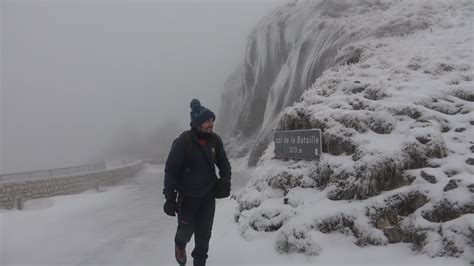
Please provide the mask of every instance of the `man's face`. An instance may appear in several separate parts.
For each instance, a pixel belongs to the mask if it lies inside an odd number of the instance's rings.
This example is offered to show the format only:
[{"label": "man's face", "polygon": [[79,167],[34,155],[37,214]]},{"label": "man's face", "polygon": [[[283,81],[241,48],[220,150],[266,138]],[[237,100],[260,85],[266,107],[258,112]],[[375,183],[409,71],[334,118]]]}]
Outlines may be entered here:
[{"label": "man's face", "polygon": [[205,122],[201,124],[201,125],[198,129],[202,132],[208,133],[208,134],[212,133],[213,129],[213,120],[212,118],[205,121]]}]

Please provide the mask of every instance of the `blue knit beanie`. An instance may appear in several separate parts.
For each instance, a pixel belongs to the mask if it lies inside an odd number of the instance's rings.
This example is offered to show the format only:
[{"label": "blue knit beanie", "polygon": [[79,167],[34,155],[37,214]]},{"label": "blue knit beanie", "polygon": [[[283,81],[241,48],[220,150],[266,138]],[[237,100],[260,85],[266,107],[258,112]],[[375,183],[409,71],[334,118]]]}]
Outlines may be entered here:
[{"label": "blue knit beanie", "polygon": [[192,128],[196,128],[206,121],[207,120],[212,118],[214,122],[215,118],[216,119],[215,115],[212,111],[201,105],[200,101],[197,99],[193,99],[190,104],[191,110],[190,115],[191,119],[191,123],[190,124]]}]

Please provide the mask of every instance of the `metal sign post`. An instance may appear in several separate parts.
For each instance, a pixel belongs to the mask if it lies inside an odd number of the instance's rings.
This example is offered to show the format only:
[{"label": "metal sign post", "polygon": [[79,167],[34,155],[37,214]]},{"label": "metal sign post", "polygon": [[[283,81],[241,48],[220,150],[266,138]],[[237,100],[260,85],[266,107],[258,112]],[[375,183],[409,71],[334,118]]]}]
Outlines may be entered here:
[{"label": "metal sign post", "polygon": [[319,160],[322,152],[322,140],[321,142],[322,135],[320,129],[312,129],[308,130],[279,131],[277,131],[274,136],[275,148],[275,156],[278,158],[289,158],[311,160]]}]

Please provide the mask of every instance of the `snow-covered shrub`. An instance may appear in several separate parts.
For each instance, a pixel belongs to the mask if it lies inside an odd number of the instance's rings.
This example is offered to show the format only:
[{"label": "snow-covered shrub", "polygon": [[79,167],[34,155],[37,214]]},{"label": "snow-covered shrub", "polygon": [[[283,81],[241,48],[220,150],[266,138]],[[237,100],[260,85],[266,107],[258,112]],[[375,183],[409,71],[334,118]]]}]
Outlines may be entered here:
[{"label": "snow-covered shrub", "polygon": [[410,215],[427,203],[428,199],[426,195],[418,191],[413,191],[406,193],[398,193],[385,199],[381,205],[369,207],[366,210],[366,214],[369,218],[373,226],[383,231],[384,235],[388,238],[388,243],[394,243],[402,241],[409,242],[413,242],[417,236],[412,232],[408,232],[400,227],[400,223],[404,218]]},{"label": "snow-covered shrub", "polygon": [[370,118],[368,125],[371,130],[379,134],[390,134],[394,128],[396,123],[394,118],[390,115],[386,114],[382,115],[378,114],[379,115],[373,114]]},{"label": "snow-covered shrub", "polygon": [[[393,157],[367,156],[358,159],[354,166],[354,171],[352,175],[345,179],[338,178],[339,180],[335,185],[335,189],[328,192],[328,197],[333,200],[350,199],[365,199],[371,196],[378,195],[380,192],[397,188],[408,183],[408,181],[403,174],[403,165],[398,156]],[[335,181],[334,177],[329,179],[334,181]]]},{"label": "snow-covered shrub", "polygon": [[408,243],[412,243],[412,249],[416,251],[421,251],[426,244],[427,242],[427,232],[428,230],[418,228],[411,224],[409,225],[402,226],[402,233],[403,235],[402,242]]},{"label": "snow-covered shrub", "polygon": [[426,154],[425,146],[414,139],[411,139],[404,142],[401,150],[403,158],[405,158],[404,163],[404,169],[416,169],[426,167],[428,163],[428,157]]},{"label": "snow-covered shrub", "polygon": [[427,108],[438,112],[447,115],[455,115],[460,113],[463,109],[459,106],[456,104],[446,100],[447,99],[441,99],[433,98],[428,100],[426,100],[421,103],[421,105]]},{"label": "snow-covered shrub", "polygon": [[269,186],[275,189],[280,189],[285,191],[286,192],[290,189],[297,187],[314,187],[315,185],[314,181],[311,179],[307,177],[302,174],[298,175],[291,174],[286,171],[283,172],[278,174],[268,179],[268,182]]},{"label": "snow-covered shrub", "polygon": [[431,128],[420,128],[416,127],[410,130],[411,135],[402,145],[402,150],[403,158],[405,158],[405,169],[413,169],[422,168],[428,165],[428,158],[443,158],[447,156],[447,149],[446,144],[443,138],[440,133],[436,131]]},{"label": "snow-covered shrub", "polygon": [[376,195],[382,191],[390,190],[404,185],[404,177],[402,173],[402,166],[398,157],[389,157],[369,162],[369,161],[357,166],[356,171],[356,175],[360,178],[360,182],[357,195],[356,193],[357,198],[364,198]]},{"label": "snow-covered shrub", "polygon": [[310,173],[310,177],[315,181],[317,186],[321,189],[326,188],[329,183],[336,183],[342,180],[346,180],[353,173],[353,169],[348,165],[343,165],[333,160],[322,159],[320,163],[316,166],[315,171]]},{"label": "snow-covered shrub", "polygon": [[364,47],[356,45],[348,45],[339,50],[336,56],[336,65],[347,64],[354,64],[359,62],[364,49]]},{"label": "snow-covered shrub", "polygon": [[431,210],[424,211],[423,216],[426,220],[433,222],[437,222],[437,223],[449,221],[457,218],[464,214],[474,213],[474,203],[463,205],[457,203],[453,203],[445,199],[435,204]]},{"label": "snow-covered shrub", "polygon": [[338,114],[336,114],[335,120],[342,124],[343,125],[347,128],[351,128],[355,130],[359,133],[363,133],[367,131],[369,127],[366,122],[367,118],[366,119],[367,114],[366,112],[360,113],[362,112],[342,112]]},{"label": "snow-covered shrub", "polygon": [[368,101],[360,98],[352,98],[349,102],[349,103],[353,110],[366,110],[370,109],[370,105]]},{"label": "snow-covered shrub", "polygon": [[312,237],[311,232],[308,228],[301,227],[297,228],[289,226],[281,229],[278,235],[275,246],[276,250],[280,253],[301,253],[307,255],[313,256],[321,254],[322,249]]},{"label": "snow-covered shrub", "polygon": [[375,101],[381,100],[387,97],[388,96],[385,91],[385,90],[380,87],[375,86],[373,87],[369,87],[364,90],[364,98]]},{"label": "snow-covered shrub", "polygon": [[356,218],[352,216],[348,216],[341,214],[339,215],[333,216],[325,218],[321,221],[316,224],[316,228],[320,231],[324,233],[338,232],[346,235],[353,234],[357,231],[354,227],[354,221]]},{"label": "snow-covered shrub", "polygon": [[454,239],[450,239],[442,236],[440,233],[432,231],[426,231],[426,238],[425,243],[421,250],[424,253],[431,257],[435,257],[448,256],[457,257],[464,252],[463,246],[458,245]]},{"label": "snow-covered shrub", "polygon": [[310,121],[310,117],[301,110],[297,111],[291,110],[291,111],[283,113],[279,121],[278,128],[278,130],[292,130],[307,129],[312,128]]},{"label": "snow-covered shrub", "polygon": [[376,36],[380,38],[384,37],[393,36],[402,36],[415,33],[414,32],[428,28],[431,24],[426,17],[397,17],[380,25],[376,31]]},{"label": "snow-covered shrub", "polygon": [[340,126],[335,126],[324,130],[322,138],[322,146],[323,152],[329,153],[333,155],[340,155],[344,153],[349,154],[353,154],[355,150],[356,146],[352,142],[351,138],[355,133],[355,129],[348,129],[344,127]]},{"label": "snow-covered shrub", "polygon": [[374,245],[382,245],[387,243],[387,239],[382,233],[370,226],[366,223],[365,218],[360,217],[355,217],[351,215],[346,215],[342,213],[337,215],[336,215],[325,218],[317,222],[315,226],[318,230],[324,233],[331,233],[336,232],[341,233],[345,235],[353,235],[356,239],[354,243],[359,246]]},{"label": "snow-covered shrub", "polygon": [[386,207],[394,211],[398,215],[403,216],[407,216],[413,213],[428,202],[428,198],[427,195],[419,191],[411,191],[407,193],[402,193],[396,194],[386,199],[385,198],[385,203]]},{"label": "snow-covered shrub", "polygon": [[464,216],[462,217],[439,226],[439,224],[433,225],[416,216],[408,220],[403,222],[401,227],[403,232],[403,242],[412,243],[412,249],[426,254],[431,257],[447,256],[454,257],[465,256],[469,258],[474,254],[472,249],[474,237],[474,223],[472,217]]},{"label": "snow-covered shrub", "polygon": [[392,107],[391,110],[395,116],[407,116],[415,120],[420,118],[422,114],[418,107],[406,105],[407,106],[400,106]]},{"label": "snow-covered shrub", "polygon": [[453,92],[454,96],[455,96],[463,100],[471,102],[474,102],[474,91],[473,93],[471,88],[471,90],[465,89],[458,89]]},{"label": "snow-covered shrub", "polygon": [[248,222],[251,228],[257,231],[262,231],[267,232],[276,231],[281,228],[285,221],[289,219],[294,213],[293,209],[285,204],[284,206],[280,206],[276,208],[264,208],[256,209],[249,218]]},{"label": "snow-covered shrub", "polygon": [[245,210],[249,210],[259,206],[264,199],[266,198],[265,195],[256,189],[252,187],[247,187],[246,190],[234,197],[237,199],[239,212],[241,212]]}]

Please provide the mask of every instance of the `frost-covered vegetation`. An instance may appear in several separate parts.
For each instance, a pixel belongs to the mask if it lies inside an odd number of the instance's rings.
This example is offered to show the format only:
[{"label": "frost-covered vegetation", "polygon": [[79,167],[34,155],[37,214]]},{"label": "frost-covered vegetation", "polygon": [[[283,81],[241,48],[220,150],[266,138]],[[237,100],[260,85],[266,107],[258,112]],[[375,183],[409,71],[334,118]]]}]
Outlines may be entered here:
[{"label": "frost-covered vegetation", "polygon": [[[310,15],[314,18],[305,22],[315,27],[323,27],[328,23],[337,23],[355,34],[360,34],[365,38],[352,38],[335,50],[333,66],[324,71],[304,92],[298,101],[279,114],[271,130],[287,130],[319,128],[323,131],[323,155],[320,162],[296,161],[280,161],[273,158],[273,143],[259,148],[266,148],[246,188],[234,197],[240,204],[235,216],[243,236],[251,238],[265,232],[277,233],[275,247],[278,252],[317,255],[324,251],[318,240],[317,234],[339,233],[351,238],[357,246],[382,245],[400,242],[412,243],[413,250],[432,256],[450,256],[473,262],[474,253],[474,72],[473,31],[474,5],[473,1],[331,1],[334,9],[314,10]],[[294,10],[299,5],[311,9],[318,5],[306,2],[289,5],[288,10]],[[274,95],[273,99],[282,99],[285,95]],[[292,25],[296,27],[311,27],[308,25]]]}]

